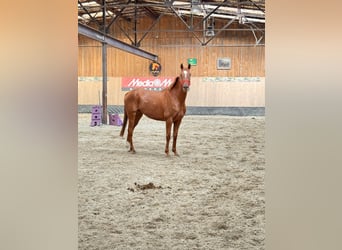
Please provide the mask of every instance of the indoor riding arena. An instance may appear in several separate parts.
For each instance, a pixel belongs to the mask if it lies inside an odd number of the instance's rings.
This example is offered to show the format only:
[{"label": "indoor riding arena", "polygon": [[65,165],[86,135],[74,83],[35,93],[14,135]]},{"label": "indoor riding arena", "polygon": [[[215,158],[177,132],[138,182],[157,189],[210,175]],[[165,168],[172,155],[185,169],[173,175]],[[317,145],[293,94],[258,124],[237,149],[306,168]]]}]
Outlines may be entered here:
[{"label": "indoor riding arena", "polygon": [[[216,0],[212,1],[198,0],[179,1],[167,0],[114,1],[110,0],[97,1],[79,0],[78,5],[78,160],[78,241],[79,249],[161,249],[234,249],[238,250],[265,249],[265,0],[238,1]],[[180,121],[177,139],[177,156],[173,152],[173,129],[171,129],[169,154],[165,154],[168,122],[173,125]],[[134,129],[132,134],[135,152],[129,152],[130,144],[127,140],[130,128]],[[157,112],[164,114],[165,119],[155,120],[148,117]],[[131,115],[141,112],[143,115],[134,128],[134,119]],[[125,100],[125,93],[135,91],[132,98]],[[156,97],[164,92],[169,94],[158,102]],[[129,106],[139,107],[137,112],[130,111]],[[124,118],[125,110],[129,118],[126,125]],[[124,135],[119,136],[124,127]]]}]

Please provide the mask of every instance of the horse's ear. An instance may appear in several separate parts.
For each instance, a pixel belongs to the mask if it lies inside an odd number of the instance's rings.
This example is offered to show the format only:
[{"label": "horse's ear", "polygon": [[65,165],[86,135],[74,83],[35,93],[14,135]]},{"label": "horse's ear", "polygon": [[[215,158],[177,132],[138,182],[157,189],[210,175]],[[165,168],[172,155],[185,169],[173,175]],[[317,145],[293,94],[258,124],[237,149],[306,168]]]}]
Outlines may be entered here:
[{"label": "horse's ear", "polygon": [[183,64],[180,65],[182,66],[180,66],[183,71]]},{"label": "horse's ear", "polygon": [[192,68],[191,67],[191,64],[188,64],[188,69]]}]

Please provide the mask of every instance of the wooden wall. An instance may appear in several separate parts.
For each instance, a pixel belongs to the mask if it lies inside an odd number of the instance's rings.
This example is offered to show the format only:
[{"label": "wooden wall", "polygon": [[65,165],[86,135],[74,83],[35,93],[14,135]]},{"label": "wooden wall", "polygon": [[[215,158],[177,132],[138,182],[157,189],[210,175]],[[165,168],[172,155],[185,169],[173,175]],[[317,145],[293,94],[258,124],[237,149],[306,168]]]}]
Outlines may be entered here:
[{"label": "wooden wall", "polygon": [[[265,78],[261,77],[253,78],[217,78],[213,79],[204,77],[192,77],[190,90],[187,97],[186,104],[192,106],[228,107],[265,107]],[[78,89],[79,93],[78,98],[78,104],[83,105],[92,105],[99,104],[99,96],[102,96],[102,79],[100,78],[89,77],[79,78],[79,85]],[[107,99],[108,105],[123,105],[123,99],[126,92],[121,90],[121,77],[109,77],[107,84]]]},{"label": "wooden wall", "polygon": [[[180,63],[187,64],[187,58],[197,58],[197,65],[192,67],[192,88],[188,98],[188,105],[201,106],[264,106],[265,68],[265,46],[244,46],[248,44],[255,44],[255,38],[251,31],[223,31],[206,46],[202,46],[198,40],[190,33],[186,31],[185,25],[176,17],[164,16],[146,37],[142,40],[140,48],[157,55],[162,66],[161,76],[175,76],[179,74]],[[101,81],[94,81],[90,79],[102,76],[102,49],[100,43],[79,35],[79,51],[78,72],[79,78],[89,77],[86,81],[79,80],[79,104],[98,104],[98,92],[102,90]],[[122,105],[124,93],[121,89],[121,77],[130,76],[150,76],[149,67],[150,61],[109,46],[107,51],[108,65],[108,105]],[[230,57],[232,65],[231,70],[216,70],[216,60],[222,57]],[[152,24],[152,20],[147,18],[138,22],[138,41],[144,33]],[[129,43],[130,42],[114,24],[110,32],[112,36]],[[120,24],[129,34],[132,38],[134,37],[132,24],[121,22]],[[249,78],[260,77],[258,81],[249,80],[241,82],[241,77]],[[215,21],[215,28],[226,24]],[[218,78],[212,82],[203,79],[210,79],[210,77]],[[195,33],[202,39],[202,31]],[[229,28],[242,28],[238,25],[234,25]]]}]

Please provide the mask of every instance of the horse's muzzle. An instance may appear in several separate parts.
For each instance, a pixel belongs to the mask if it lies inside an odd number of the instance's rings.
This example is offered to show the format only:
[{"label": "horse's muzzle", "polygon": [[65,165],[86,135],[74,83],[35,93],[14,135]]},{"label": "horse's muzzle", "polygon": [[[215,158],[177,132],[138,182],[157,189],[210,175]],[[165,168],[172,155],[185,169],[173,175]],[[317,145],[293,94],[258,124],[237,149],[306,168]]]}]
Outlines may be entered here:
[{"label": "horse's muzzle", "polygon": [[184,91],[188,91],[189,89],[189,85],[187,84],[183,84],[183,87]]}]

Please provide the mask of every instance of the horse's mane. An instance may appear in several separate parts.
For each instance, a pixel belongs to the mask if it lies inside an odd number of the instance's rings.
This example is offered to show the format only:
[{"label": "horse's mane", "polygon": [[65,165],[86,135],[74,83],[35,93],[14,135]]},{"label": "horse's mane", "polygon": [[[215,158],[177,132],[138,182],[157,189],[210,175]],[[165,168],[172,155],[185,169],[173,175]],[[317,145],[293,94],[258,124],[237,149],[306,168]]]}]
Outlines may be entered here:
[{"label": "horse's mane", "polygon": [[178,81],[179,77],[180,76],[176,77],[175,81],[168,87],[168,90],[172,90],[176,85]]}]

